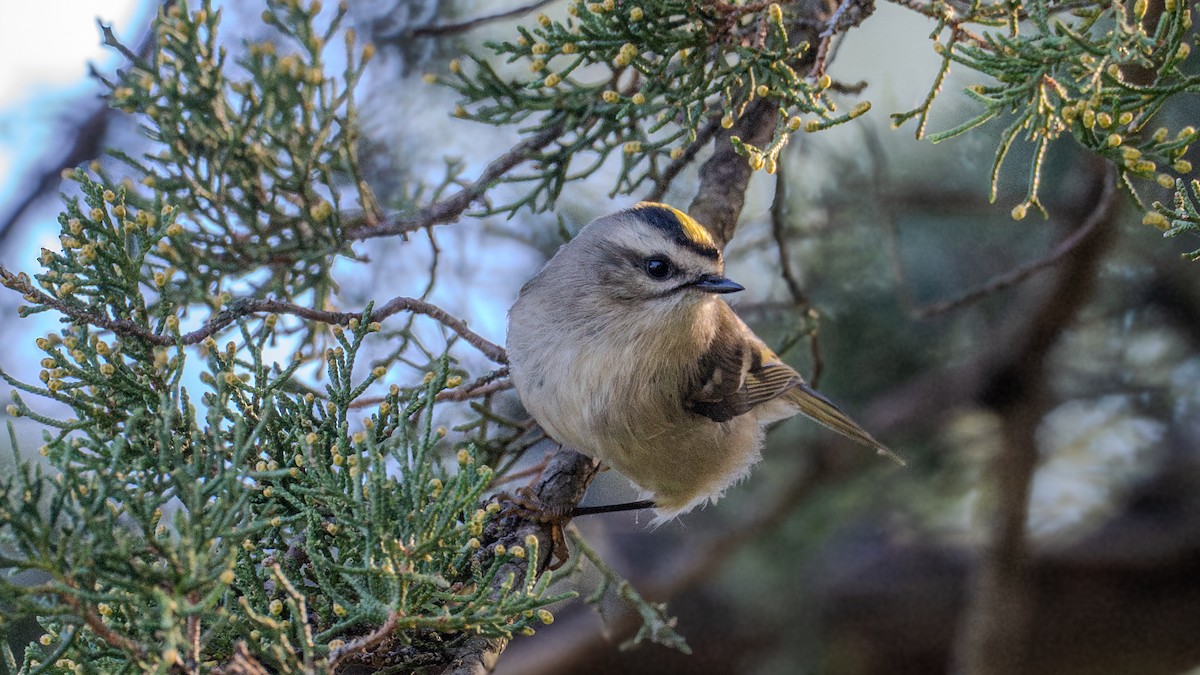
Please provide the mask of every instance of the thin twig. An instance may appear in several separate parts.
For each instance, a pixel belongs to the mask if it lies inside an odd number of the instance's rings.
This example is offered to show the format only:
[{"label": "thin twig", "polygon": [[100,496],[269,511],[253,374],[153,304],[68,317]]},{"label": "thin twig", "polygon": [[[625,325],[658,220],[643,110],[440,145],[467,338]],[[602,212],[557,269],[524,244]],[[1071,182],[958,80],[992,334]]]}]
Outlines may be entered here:
[{"label": "thin twig", "polygon": [[509,370],[508,366],[503,366],[479,377],[472,382],[458,389],[447,392],[442,392],[450,395],[447,400],[459,400],[459,397],[464,398],[468,398],[492,392],[479,392],[487,385],[497,384],[509,375]]},{"label": "thin twig", "polygon": [[785,176],[786,172],[784,163],[780,162],[777,168],[775,194],[770,210],[772,233],[775,241],[779,259],[780,275],[784,281],[795,304],[799,306],[807,306],[809,302],[807,295],[792,272],[785,234],[785,226],[787,205],[786,201],[787,197]]},{"label": "thin twig", "polygon": [[437,225],[455,222],[470,205],[483,196],[489,188],[505,174],[557,139],[563,132],[562,126],[555,126],[521,142],[489,164],[476,181],[467,185],[450,197],[432,204],[409,216],[393,216],[379,223],[350,228],[344,233],[348,241],[364,240],[376,237],[406,234]]},{"label": "thin twig", "polygon": [[97,18],[96,22],[102,33],[103,37],[103,44],[114,48],[128,60],[131,64],[136,65],[143,61],[140,57],[122,43],[121,43],[112,30],[110,25],[107,25],[101,20]]},{"label": "thin twig", "polygon": [[60,598],[75,611],[76,611],[95,635],[109,645],[136,657],[144,656],[147,651],[145,647],[128,638],[117,633],[107,626],[99,615],[88,607],[77,597],[64,593],[59,593]]},{"label": "thin twig", "polygon": [[187,618],[186,627],[186,632],[188,641],[189,654],[188,665],[191,671],[195,673],[199,673],[201,658],[201,628],[200,617],[196,615],[192,615]]},{"label": "thin twig", "polygon": [[853,83],[842,82],[834,79],[829,86],[829,90],[842,94],[853,95],[858,95],[862,93],[868,85],[867,81],[863,80]]},{"label": "thin twig", "polygon": [[[824,75],[832,41],[835,35],[848,29],[857,26],[873,12],[874,8],[873,2],[864,2],[860,0],[843,0],[825,23],[823,29],[819,35],[819,42],[813,65],[809,72],[809,78],[817,79]],[[858,11],[848,16],[847,11],[854,5],[858,5]]]},{"label": "thin twig", "polygon": [[[328,324],[346,325],[363,317],[361,312],[334,312],[319,310],[278,300],[247,298],[234,301],[229,309],[222,311],[196,330],[177,336],[155,333],[129,319],[114,319],[53,297],[32,286],[26,277],[14,274],[0,266],[0,283],[26,296],[29,301],[52,308],[79,322],[110,330],[119,335],[135,337],[158,346],[190,345],[199,343],[245,316],[258,313],[295,315],[308,320]],[[507,363],[505,350],[467,328],[466,323],[433,304],[413,298],[401,296],[394,298],[372,312],[366,319],[369,323],[382,321],[395,314],[406,311],[428,316],[452,330],[494,362],[502,364]]]},{"label": "thin twig", "polygon": [[1088,238],[1098,225],[1107,219],[1116,202],[1116,181],[1105,183],[1098,208],[1091,212],[1085,222],[1052,249],[1047,255],[1006,272],[995,276],[977,288],[973,289],[954,299],[917,308],[913,313],[917,318],[926,319],[958,308],[1021,282],[1033,275],[1054,265]]},{"label": "thin twig", "polygon": [[330,656],[330,670],[336,672],[342,661],[355,653],[365,651],[377,645],[392,634],[398,625],[399,611],[392,611],[385,622],[377,629],[371,633],[331,651]]},{"label": "thin twig", "polygon": [[[969,22],[979,22],[982,17],[975,16],[958,16],[953,19],[946,21],[945,25],[951,29],[951,42],[970,42],[977,46],[984,48],[988,47],[988,42],[980,35],[962,26]],[[942,16],[940,6],[935,7],[934,3],[924,3],[919,0],[890,0],[895,4],[915,11],[931,19],[940,20]],[[1029,16],[1021,9],[1017,15],[1020,20],[1024,20]]]},{"label": "thin twig", "polygon": [[548,464],[550,458],[548,454],[538,463],[532,466],[513,473],[501,476],[497,476],[490,484],[491,489],[525,478],[533,476],[539,476],[545,469]]},{"label": "thin twig", "polygon": [[820,351],[817,322],[819,314],[810,304],[809,298],[792,271],[785,233],[787,198],[785,172],[785,164],[780,161],[776,176],[776,190],[770,211],[773,237],[775,241],[779,258],[780,273],[787,286],[795,307],[806,311],[812,321],[811,328],[808,332],[810,355],[813,365],[809,382],[813,387],[817,387],[823,370],[823,362]]},{"label": "thin twig", "polygon": [[[441,391],[435,397],[436,402],[449,401],[459,402],[486,396],[514,388],[510,380],[502,380],[479,386],[473,384],[455,389]],[[372,397],[364,397],[357,399],[348,406],[352,409],[360,409],[374,406],[386,401],[385,397],[374,396]]]},{"label": "thin twig", "polygon": [[538,0],[538,1],[494,14],[475,18],[451,24],[431,24],[412,28],[378,37],[380,41],[417,36],[422,37],[454,35],[463,33],[485,24],[504,19],[527,14],[551,3],[556,0]]},{"label": "thin twig", "polygon": [[213,675],[271,675],[253,656],[244,641],[239,641],[235,646],[233,656],[218,666],[212,671]]},{"label": "thin twig", "polygon": [[512,380],[502,380],[481,386],[473,387],[465,387],[441,392],[436,396],[436,400],[441,401],[463,401],[476,398],[481,398],[496,393],[509,390],[513,388]]}]

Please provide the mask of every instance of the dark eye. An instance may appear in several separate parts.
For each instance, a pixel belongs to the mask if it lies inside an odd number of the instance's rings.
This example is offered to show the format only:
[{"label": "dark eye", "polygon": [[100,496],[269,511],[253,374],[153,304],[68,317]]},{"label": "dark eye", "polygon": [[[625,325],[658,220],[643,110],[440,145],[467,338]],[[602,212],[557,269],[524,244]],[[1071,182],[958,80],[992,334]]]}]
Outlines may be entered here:
[{"label": "dark eye", "polygon": [[670,276],[673,272],[673,268],[670,262],[664,258],[658,257],[650,258],[645,261],[645,271],[651,278],[658,279],[664,279]]}]

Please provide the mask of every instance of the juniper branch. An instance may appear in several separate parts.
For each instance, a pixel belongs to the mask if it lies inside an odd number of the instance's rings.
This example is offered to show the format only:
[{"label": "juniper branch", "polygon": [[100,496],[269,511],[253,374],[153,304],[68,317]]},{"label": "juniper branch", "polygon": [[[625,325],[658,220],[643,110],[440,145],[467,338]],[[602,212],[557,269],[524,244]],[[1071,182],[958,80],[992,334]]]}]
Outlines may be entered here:
[{"label": "juniper branch", "polygon": [[[464,401],[508,390],[513,387],[511,380],[506,379],[508,374],[508,367],[504,366],[482,376],[470,383],[451,390],[440,391],[435,397],[435,401]],[[349,404],[349,408],[356,409],[372,407],[384,402],[387,397],[379,396],[362,397]]]},{"label": "juniper branch", "polygon": [[115,632],[107,626],[98,614],[85,606],[80,599],[67,593],[58,593],[59,598],[66,604],[76,611],[86,624],[98,637],[111,646],[134,656],[143,656],[146,652],[146,648],[130,639]]},{"label": "juniper branch", "polygon": [[[221,331],[242,317],[257,313],[294,315],[308,320],[328,324],[346,325],[364,315],[360,312],[336,312],[319,310],[279,300],[247,298],[234,301],[229,308],[219,313],[196,330],[178,336],[153,332],[132,320],[112,318],[51,296],[36,288],[24,276],[15,274],[0,266],[0,283],[22,294],[27,300],[56,310],[78,322],[110,330],[118,335],[134,337],[158,346],[187,345],[197,344]],[[368,314],[367,321],[382,321],[398,313],[406,311],[429,316],[453,331],[494,362],[507,363],[505,350],[500,346],[484,338],[468,328],[465,322],[433,304],[414,298],[398,296]]]},{"label": "juniper branch", "polygon": [[376,646],[394,632],[397,626],[400,616],[397,611],[392,611],[385,622],[378,628],[371,633],[330,652],[330,670],[336,672],[339,667],[345,659],[353,654],[366,651]]},{"label": "juniper branch", "polygon": [[536,153],[550,144],[564,132],[563,127],[555,126],[523,141],[491,162],[475,181],[446,199],[433,203],[410,216],[396,216],[374,225],[363,225],[349,229],[345,233],[348,240],[364,240],[376,237],[406,234],[441,224],[446,224],[456,221],[471,204],[482,198],[489,189],[509,171],[530,158]]}]

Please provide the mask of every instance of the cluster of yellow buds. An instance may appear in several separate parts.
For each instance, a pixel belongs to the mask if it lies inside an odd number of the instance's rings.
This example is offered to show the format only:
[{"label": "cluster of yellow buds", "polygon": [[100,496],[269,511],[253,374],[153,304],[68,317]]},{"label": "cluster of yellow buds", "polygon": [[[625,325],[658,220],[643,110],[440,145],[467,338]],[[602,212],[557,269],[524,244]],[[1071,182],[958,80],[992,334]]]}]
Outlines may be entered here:
[{"label": "cluster of yellow buds", "polygon": [[1171,223],[1169,219],[1161,213],[1157,211],[1150,211],[1145,214],[1142,220],[1143,224],[1152,226],[1164,232],[1170,229]]},{"label": "cluster of yellow buds", "polygon": [[614,61],[615,65],[619,67],[623,67],[628,66],[639,53],[637,46],[632,43],[624,43],[620,49],[617,56]]},{"label": "cluster of yellow buds", "polygon": [[765,153],[758,149],[747,146],[749,165],[753,171],[763,170],[770,174],[774,174],[778,167],[775,153]]},{"label": "cluster of yellow buds", "polygon": [[473,536],[478,536],[482,534],[484,524],[488,514],[484,509],[477,509],[467,523],[467,532]]}]

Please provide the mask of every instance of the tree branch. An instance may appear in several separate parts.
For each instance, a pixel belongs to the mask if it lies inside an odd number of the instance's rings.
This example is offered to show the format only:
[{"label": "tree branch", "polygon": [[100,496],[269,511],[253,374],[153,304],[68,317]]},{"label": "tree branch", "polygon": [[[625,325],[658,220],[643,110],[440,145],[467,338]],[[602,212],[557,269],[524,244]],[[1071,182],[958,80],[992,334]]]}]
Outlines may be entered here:
[{"label": "tree branch", "polygon": [[745,190],[753,173],[746,159],[737,153],[729,137],[738,136],[747,144],[762,146],[769,141],[779,109],[770,99],[757,98],[748,106],[745,112],[730,129],[722,129],[715,134],[713,155],[705,162],[700,171],[700,186],[688,210],[689,214],[708,229],[718,241],[722,248],[733,238],[745,200]]},{"label": "tree branch", "polygon": [[460,34],[485,24],[529,13],[554,2],[556,0],[538,0],[532,3],[496,13],[455,23],[445,24],[432,24],[416,27],[390,34],[379,36],[378,41],[387,41],[394,40],[404,37],[435,37]]},{"label": "tree branch", "polygon": [[1089,240],[1095,229],[1111,217],[1111,209],[1115,203],[1114,198],[1117,190],[1115,181],[1109,181],[1104,186],[1098,207],[1090,213],[1082,224],[1043,257],[1025,264],[993,277],[983,284],[953,299],[916,308],[913,313],[917,318],[926,319],[971,303],[1011,286],[1022,282],[1035,274],[1053,266],[1083,243]]},{"label": "tree branch", "polygon": [[806,293],[792,271],[786,234],[787,208],[787,184],[785,164],[781,162],[778,167],[776,175],[774,198],[770,210],[772,235],[776,244],[781,277],[784,281],[796,306],[803,307],[808,305],[809,301]]},{"label": "tree branch", "polygon": [[[114,319],[51,296],[33,286],[24,275],[17,275],[0,266],[0,283],[9,288],[22,294],[28,301],[52,308],[78,322],[103,328],[122,336],[134,337],[159,346],[190,345],[199,343],[245,316],[258,313],[295,315],[308,320],[329,324],[345,325],[362,318],[362,312],[335,312],[319,310],[278,300],[247,298],[234,301],[229,308],[217,314],[198,329],[178,336],[156,333],[128,319]],[[456,333],[490,359],[501,364],[507,363],[505,350],[469,329],[466,323],[433,304],[418,299],[402,296],[394,298],[375,310],[366,318],[369,322],[382,321],[395,314],[406,311],[429,316]]]},{"label": "tree branch", "polygon": [[455,222],[471,204],[482,197],[504,175],[561,136],[563,129],[557,125],[519,143],[489,164],[476,181],[466,186],[448,198],[429,205],[409,216],[394,216],[376,224],[363,225],[345,230],[346,240],[364,240],[377,237],[406,234],[437,225]]},{"label": "tree branch", "polygon": [[[546,514],[569,514],[572,508],[581,501],[588,487],[600,468],[599,462],[567,448],[561,447],[549,457],[533,492]],[[570,517],[556,520],[546,519],[539,522],[517,515],[506,515],[500,519],[491,521],[483,533],[484,550],[492,550],[497,542],[509,548],[518,545],[524,546],[529,535],[536,537],[539,543],[537,565],[539,576],[549,568],[554,551],[555,527],[565,527]],[[449,672],[453,675],[484,675],[491,672],[500,654],[507,646],[508,641],[502,638],[477,639],[456,655],[457,661]],[[523,578],[526,562],[522,559],[514,559],[505,563],[494,577],[497,583],[502,583],[510,576],[517,579]]]}]

